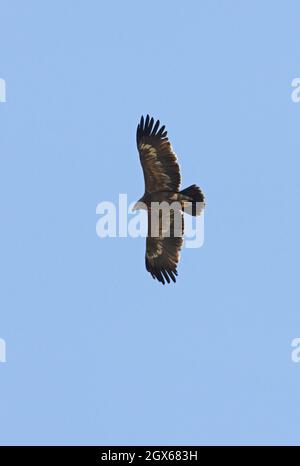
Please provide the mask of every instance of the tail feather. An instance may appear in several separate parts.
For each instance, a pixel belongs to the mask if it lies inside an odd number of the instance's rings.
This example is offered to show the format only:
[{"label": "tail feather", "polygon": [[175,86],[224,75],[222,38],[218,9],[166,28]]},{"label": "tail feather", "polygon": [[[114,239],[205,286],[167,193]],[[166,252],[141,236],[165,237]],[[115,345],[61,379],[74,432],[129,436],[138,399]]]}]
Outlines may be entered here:
[{"label": "tail feather", "polygon": [[179,192],[184,197],[182,198],[184,205],[184,211],[188,213],[193,216],[200,215],[204,207],[204,195],[199,187],[195,185],[192,185],[187,188]]}]

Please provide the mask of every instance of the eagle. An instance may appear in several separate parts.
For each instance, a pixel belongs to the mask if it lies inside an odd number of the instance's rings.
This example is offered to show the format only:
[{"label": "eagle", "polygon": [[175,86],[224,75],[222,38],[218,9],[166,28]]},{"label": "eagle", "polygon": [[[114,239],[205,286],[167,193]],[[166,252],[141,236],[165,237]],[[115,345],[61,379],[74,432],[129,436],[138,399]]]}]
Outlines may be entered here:
[{"label": "eagle", "polygon": [[[134,205],[133,210],[144,209],[148,212],[148,232],[146,243],[145,263],[147,271],[162,284],[176,282],[177,270],[183,239],[184,228],[183,211],[193,216],[200,215],[204,205],[204,195],[199,187],[194,184],[180,191],[181,176],[177,157],[169,141],[164,124],[161,127],[159,119],[156,121],[147,114],[146,119],[142,116],[137,127],[136,137],[137,147],[144,176],[145,186],[145,193]],[[160,207],[163,203],[171,208],[167,220],[163,220]],[[156,230],[153,226],[154,210],[158,208],[156,219]],[[179,205],[179,209],[173,208],[174,204]]]}]

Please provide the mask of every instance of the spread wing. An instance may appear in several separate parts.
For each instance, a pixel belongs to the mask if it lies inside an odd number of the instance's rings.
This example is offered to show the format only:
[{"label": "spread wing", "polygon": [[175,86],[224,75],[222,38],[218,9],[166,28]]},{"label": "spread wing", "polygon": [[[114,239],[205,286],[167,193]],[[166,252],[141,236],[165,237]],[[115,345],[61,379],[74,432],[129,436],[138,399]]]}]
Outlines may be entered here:
[{"label": "spread wing", "polygon": [[161,126],[158,119],[154,125],[154,119],[147,116],[145,120],[143,115],[137,128],[137,145],[143,170],[145,182],[145,191],[151,193],[161,191],[178,191],[180,184],[180,171],[176,155],[167,137],[167,131],[165,131],[165,126]]},{"label": "spread wing", "polygon": [[146,241],[146,254],[145,258],[147,271],[151,274],[153,278],[164,284],[165,282],[170,283],[170,278],[176,283],[177,267],[180,257],[180,251],[182,246],[183,240],[182,238],[184,229],[183,215],[182,212],[175,212],[175,216],[179,216],[174,223],[174,212],[171,211],[166,227],[161,221],[161,217],[160,215],[159,231],[157,236],[153,236],[153,224],[151,216],[151,211],[149,208],[148,213],[148,235]]}]

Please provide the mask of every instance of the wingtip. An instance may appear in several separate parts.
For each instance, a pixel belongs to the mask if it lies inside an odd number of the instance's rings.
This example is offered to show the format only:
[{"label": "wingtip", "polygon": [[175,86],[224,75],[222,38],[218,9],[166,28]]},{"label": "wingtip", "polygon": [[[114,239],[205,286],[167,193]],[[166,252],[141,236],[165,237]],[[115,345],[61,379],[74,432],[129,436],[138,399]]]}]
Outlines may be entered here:
[{"label": "wingtip", "polygon": [[161,126],[161,123],[159,119],[155,120],[152,116],[151,118],[149,113],[148,113],[145,118],[144,115],[141,116],[140,121],[137,127],[137,139],[139,140],[140,138],[149,136],[156,137],[160,139],[164,139],[167,138],[168,133],[164,125]]}]

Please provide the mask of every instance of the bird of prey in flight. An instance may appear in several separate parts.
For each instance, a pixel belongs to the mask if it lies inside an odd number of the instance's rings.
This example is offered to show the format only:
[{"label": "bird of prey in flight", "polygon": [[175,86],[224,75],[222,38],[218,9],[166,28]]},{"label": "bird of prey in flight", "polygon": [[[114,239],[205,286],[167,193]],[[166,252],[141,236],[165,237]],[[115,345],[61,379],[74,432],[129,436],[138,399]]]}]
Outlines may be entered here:
[{"label": "bird of prey in flight", "polygon": [[[146,209],[148,213],[148,235],[146,241],[146,252],[145,259],[147,271],[156,279],[163,284],[170,283],[170,279],[176,283],[177,265],[179,261],[184,227],[182,210],[194,216],[199,215],[204,206],[204,195],[198,186],[194,185],[180,191],[181,178],[179,166],[176,155],[170,143],[164,126],[160,126],[160,120],[154,121],[148,114],[144,120],[143,115],[137,127],[136,140],[145,182],[145,193],[134,206],[132,210]],[[154,207],[163,203],[168,206],[173,206],[174,202],[180,207],[179,212],[174,209],[169,210],[168,222],[163,221],[161,210],[157,218],[157,228],[153,234],[153,218]]]}]

